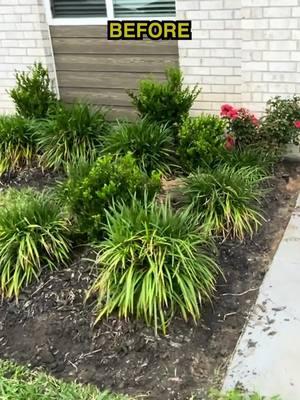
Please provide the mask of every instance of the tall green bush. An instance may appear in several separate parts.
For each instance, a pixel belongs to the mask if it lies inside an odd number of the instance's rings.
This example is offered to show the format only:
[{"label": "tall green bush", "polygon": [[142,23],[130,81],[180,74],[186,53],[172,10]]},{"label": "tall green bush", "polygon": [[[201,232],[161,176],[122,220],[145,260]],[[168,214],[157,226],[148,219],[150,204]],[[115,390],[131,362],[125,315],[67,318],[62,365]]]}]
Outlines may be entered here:
[{"label": "tall green bush", "polygon": [[172,127],[177,127],[188,114],[192,106],[200,91],[197,86],[191,89],[185,86],[184,88],[182,72],[177,68],[171,68],[166,71],[166,82],[159,82],[152,79],[142,80],[139,85],[137,93],[129,92],[129,94],[132,99],[133,104],[138,111],[140,116],[149,118],[153,121],[163,124],[168,124]]},{"label": "tall green bush", "polygon": [[160,187],[160,174],[154,174],[149,177],[139,169],[135,160],[132,155],[129,153],[124,156],[117,157],[110,155],[106,155],[97,159],[92,165],[81,164],[77,167],[73,166],[70,171],[69,177],[66,182],[62,183],[60,190],[60,198],[67,204],[71,214],[75,216],[79,229],[82,233],[86,233],[93,237],[97,237],[101,236],[103,220],[105,216],[105,209],[111,205],[114,201],[121,199],[127,203],[135,192],[137,196],[141,196],[146,188],[152,196]]},{"label": "tall green bush", "polygon": [[97,320],[116,312],[122,317],[126,318],[132,316],[143,319],[149,325],[154,325],[156,331],[161,328],[164,334],[169,323],[176,312],[180,313],[186,321],[190,316],[195,322],[201,318],[201,307],[203,302],[211,299],[215,289],[216,277],[219,270],[214,260],[211,241],[198,229],[196,219],[187,211],[180,212],[173,211],[169,201],[159,205],[154,201],[148,201],[146,195],[143,201],[139,201],[135,197],[129,205],[122,203],[115,205],[106,213],[105,240],[99,244],[97,262],[99,266],[99,275],[91,289],[90,294],[95,293],[98,297]]},{"label": "tall green bush", "polygon": [[16,110],[19,115],[25,118],[38,118],[36,119],[45,118],[48,116],[49,111],[56,102],[56,96],[52,90],[48,70],[40,63],[35,63],[33,67],[30,68],[28,72],[16,72],[16,87],[9,92],[15,104]]}]

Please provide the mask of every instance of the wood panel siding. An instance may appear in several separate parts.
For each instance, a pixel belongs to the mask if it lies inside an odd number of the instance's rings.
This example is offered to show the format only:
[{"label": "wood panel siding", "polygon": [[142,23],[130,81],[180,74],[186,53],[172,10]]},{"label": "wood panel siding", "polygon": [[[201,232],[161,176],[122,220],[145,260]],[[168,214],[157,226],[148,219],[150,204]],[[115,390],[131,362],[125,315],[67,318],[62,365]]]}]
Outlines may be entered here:
[{"label": "wood panel siding", "polygon": [[178,65],[178,43],[173,41],[153,41],[149,40],[137,41],[107,41],[106,36],[106,26],[54,26],[50,27],[58,81],[61,98],[67,103],[71,103],[77,100],[84,100],[96,105],[102,105],[110,109],[110,118],[121,117],[135,118],[135,112],[126,91],[136,89],[140,80],[148,77],[152,77],[158,80],[164,80],[164,72],[167,67]]}]

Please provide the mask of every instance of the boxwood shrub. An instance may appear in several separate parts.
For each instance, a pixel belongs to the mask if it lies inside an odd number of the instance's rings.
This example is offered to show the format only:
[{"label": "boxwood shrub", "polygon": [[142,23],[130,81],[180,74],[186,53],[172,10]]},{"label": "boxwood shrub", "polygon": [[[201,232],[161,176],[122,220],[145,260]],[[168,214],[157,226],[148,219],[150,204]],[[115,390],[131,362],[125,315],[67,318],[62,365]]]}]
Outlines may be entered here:
[{"label": "boxwood shrub", "polygon": [[77,166],[73,166],[70,170],[68,179],[60,185],[60,197],[66,203],[78,226],[80,232],[85,233],[93,237],[98,237],[102,229],[102,224],[105,213],[105,209],[117,200],[129,201],[134,193],[138,197],[143,194],[146,188],[150,195],[154,195],[160,188],[160,175],[157,173],[152,174],[150,177],[139,169],[135,160],[130,152],[124,156],[104,155],[91,164],[82,163]]},{"label": "boxwood shrub", "polygon": [[186,171],[190,171],[201,166],[211,166],[215,164],[219,161],[221,154],[227,151],[225,147],[225,134],[226,122],[217,116],[203,114],[195,118],[191,117],[186,118],[179,131],[179,143],[178,150],[182,165]]}]

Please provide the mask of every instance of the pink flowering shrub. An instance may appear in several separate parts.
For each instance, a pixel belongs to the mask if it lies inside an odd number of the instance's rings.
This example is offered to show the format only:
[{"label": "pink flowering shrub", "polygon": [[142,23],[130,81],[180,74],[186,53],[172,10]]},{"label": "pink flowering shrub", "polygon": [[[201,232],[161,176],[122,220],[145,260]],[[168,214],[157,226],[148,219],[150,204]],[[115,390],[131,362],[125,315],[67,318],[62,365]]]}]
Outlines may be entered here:
[{"label": "pink flowering shrub", "polygon": [[261,120],[260,135],[266,140],[268,144],[274,147],[280,147],[289,143],[299,144],[300,124],[300,96],[296,96],[285,98],[278,96],[268,100],[265,114]]},{"label": "pink flowering shrub", "polygon": [[244,108],[236,108],[229,104],[222,105],[220,114],[222,118],[227,120],[228,132],[227,138],[225,146],[229,151],[236,146],[240,148],[254,144],[258,141],[259,131],[259,121],[254,114],[253,114],[248,110]]}]

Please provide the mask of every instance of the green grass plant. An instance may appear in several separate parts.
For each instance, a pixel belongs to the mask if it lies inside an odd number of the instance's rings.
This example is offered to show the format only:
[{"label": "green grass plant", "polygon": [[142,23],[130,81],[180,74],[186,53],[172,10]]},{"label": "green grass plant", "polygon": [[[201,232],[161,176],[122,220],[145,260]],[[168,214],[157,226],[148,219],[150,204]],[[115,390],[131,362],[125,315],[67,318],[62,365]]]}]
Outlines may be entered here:
[{"label": "green grass plant", "polygon": [[69,222],[65,217],[64,213],[49,193],[43,192],[37,192],[30,189],[26,189],[19,191],[10,188],[0,199],[0,288],[2,296],[7,297],[15,296],[17,297],[22,287],[27,285],[34,280],[37,280],[41,272],[42,268],[55,269],[60,265],[66,265],[70,257],[70,248],[69,233],[70,229]]},{"label": "green grass plant", "polygon": [[111,133],[105,137],[104,144],[104,152],[121,155],[131,152],[135,158],[140,168],[150,175],[155,170],[163,173],[170,172],[170,168],[175,162],[173,136],[171,130],[165,125],[161,125],[145,118],[132,123],[128,122],[118,123]]},{"label": "green grass plant", "polygon": [[214,259],[214,249],[212,243],[197,226],[194,216],[187,210],[181,212],[173,211],[168,199],[162,204],[158,204],[153,200],[148,200],[146,194],[144,200],[133,199],[130,205],[119,203],[114,205],[106,212],[107,220],[105,228],[105,240],[97,246],[98,253],[97,262],[99,269],[99,275],[89,294],[96,294],[98,299],[97,314],[97,321],[115,312],[121,317],[127,318],[131,316],[143,320],[149,325],[153,325],[156,332],[160,329],[165,333],[168,325],[175,313],[179,312],[186,321],[190,317],[196,322],[200,319],[202,304],[212,298],[215,288],[216,279],[219,269]]},{"label": "green grass plant", "polygon": [[199,222],[207,232],[211,232],[224,238],[231,237],[237,238],[243,240],[247,234],[251,236],[259,227],[263,219],[260,209],[260,203],[264,195],[264,191],[261,186],[265,178],[260,168],[254,167],[243,167],[239,168],[230,166],[225,164],[217,167],[215,169],[199,170],[184,179],[184,184],[181,190],[184,196],[184,201],[194,212]]}]

